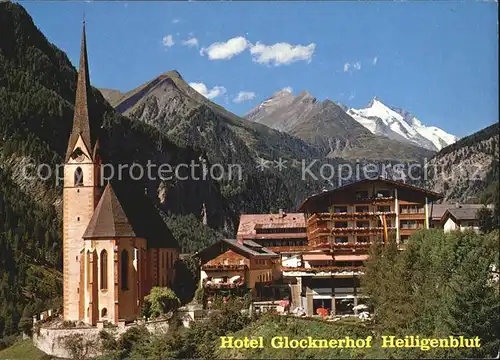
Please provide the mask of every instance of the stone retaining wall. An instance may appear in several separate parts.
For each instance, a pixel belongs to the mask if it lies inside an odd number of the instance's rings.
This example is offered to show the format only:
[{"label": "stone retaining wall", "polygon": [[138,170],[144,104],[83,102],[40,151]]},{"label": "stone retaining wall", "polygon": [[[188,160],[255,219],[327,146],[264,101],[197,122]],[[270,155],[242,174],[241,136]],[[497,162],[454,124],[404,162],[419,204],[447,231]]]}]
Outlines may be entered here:
[{"label": "stone retaining wall", "polygon": [[[150,333],[169,332],[171,321],[179,321],[184,327],[188,327],[191,321],[198,320],[203,318],[203,310],[191,308],[180,308],[168,319],[147,321],[139,320],[133,323],[127,325],[122,321],[115,327],[110,328],[104,327],[104,323],[100,323],[95,327],[91,326],[61,327],[62,321],[59,325],[53,324],[37,324],[34,329],[33,333],[33,342],[36,347],[48,355],[60,358],[69,359],[71,356],[65,346],[65,339],[69,336],[81,335],[85,344],[87,344],[89,357],[101,355],[100,351],[99,334],[101,330],[105,330],[117,338],[129,329],[135,326],[145,326]],[[51,316],[53,313],[44,313],[39,320],[44,320]],[[36,324],[38,316],[33,321]]]},{"label": "stone retaining wall", "polygon": [[[71,359],[71,356],[65,346],[65,338],[77,334],[82,335],[84,340],[89,346],[88,353],[89,356],[96,356],[100,355],[97,344],[98,344],[100,329],[92,327],[93,328],[70,328],[66,329],[46,328],[41,327],[40,329],[33,334],[33,342],[35,346],[46,354],[59,358]],[[95,346],[90,346],[92,343]]]}]

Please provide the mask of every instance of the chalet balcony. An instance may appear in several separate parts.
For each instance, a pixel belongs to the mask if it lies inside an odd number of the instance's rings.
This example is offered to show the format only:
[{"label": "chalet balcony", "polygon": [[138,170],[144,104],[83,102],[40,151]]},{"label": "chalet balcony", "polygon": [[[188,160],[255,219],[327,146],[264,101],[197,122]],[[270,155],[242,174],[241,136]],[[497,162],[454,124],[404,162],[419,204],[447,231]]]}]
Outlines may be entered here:
[{"label": "chalet balcony", "polygon": [[233,289],[238,288],[246,286],[245,285],[244,281],[236,283],[223,282],[215,283],[209,281],[204,284],[204,288],[211,289]]},{"label": "chalet balcony", "polygon": [[382,196],[378,197],[373,197],[371,200],[377,203],[386,203],[394,201],[394,197],[392,196]]},{"label": "chalet balcony", "polygon": [[318,243],[312,248],[317,249],[368,249],[372,244],[372,242],[360,242],[348,243],[350,242],[344,243],[335,243],[333,239],[329,240],[326,240],[322,242]]},{"label": "chalet balcony", "polygon": [[248,269],[248,265],[232,264],[204,264],[206,265],[202,265],[201,269],[205,271],[244,271]]},{"label": "chalet balcony", "polygon": [[396,214],[395,212],[391,211],[386,212],[374,211],[370,211],[366,212],[358,212],[336,213],[331,213],[330,215],[330,219],[363,219],[372,218],[381,215],[391,216],[395,216]]},{"label": "chalet balcony", "polygon": [[421,229],[423,229],[423,227],[419,227],[421,228],[400,228],[399,232],[400,236],[406,236],[406,235],[410,236],[414,234],[417,231]]},{"label": "chalet balcony", "polygon": [[216,279],[208,278],[204,279],[202,284],[204,288],[211,289],[230,289],[239,288],[245,286],[245,280],[244,276],[236,275],[231,278],[222,280],[220,279]]},{"label": "chalet balcony", "polygon": [[392,216],[396,215],[396,211],[362,211],[358,212],[354,211],[348,212],[338,212],[320,213],[316,213],[311,216],[308,220],[309,227],[314,224],[323,223],[333,219],[359,219],[368,218],[381,215]]},{"label": "chalet balcony", "polygon": [[301,252],[309,250],[311,248],[308,246],[266,246],[268,249],[276,253]]},{"label": "chalet balcony", "polygon": [[311,235],[315,234],[314,235],[324,234],[328,234],[330,233],[330,229],[328,227],[324,226],[322,227],[318,227],[311,230],[309,234]]},{"label": "chalet balcony", "polygon": [[281,267],[281,271],[285,273],[284,275],[287,276],[286,272],[290,272],[289,276],[297,276],[297,274],[302,274],[312,276],[316,275],[322,276],[326,276],[324,275],[331,276],[327,273],[333,274],[344,273],[353,273],[362,274],[365,266],[326,266],[324,267],[313,267],[309,268],[301,267]]},{"label": "chalet balcony", "polygon": [[[336,235],[341,234],[349,234],[353,233],[360,234],[373,235],[380,234],[385,229],[382,227],[339,227],[337,228],[333,228],[331,229],[331,233]],[[388,227],[388,231],[392,230],[396,229],[392,227]]]},{"label": "chalet balcony", "polygon": [[399,216],[400,220],[421,220],[425,219],[425,213],[423,212],[417,212],[413,213],[400,213]]}]

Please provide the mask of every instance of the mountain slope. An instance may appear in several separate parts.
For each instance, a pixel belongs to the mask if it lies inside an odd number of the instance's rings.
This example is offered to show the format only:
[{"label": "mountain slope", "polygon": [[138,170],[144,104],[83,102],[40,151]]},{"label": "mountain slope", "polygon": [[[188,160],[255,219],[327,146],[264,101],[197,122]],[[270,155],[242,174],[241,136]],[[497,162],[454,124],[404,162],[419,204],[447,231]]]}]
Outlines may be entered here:
[{"label": "mountain slope", "polygon": [[[170,71],[126,93],[117,101],[113,105],[117,111],[132,118],[141,120],[158,128],[171,136],[173,140],[198,145],[202,148],[212,145],[207,141],[202,140],[204,127],[211,121],[207,118],[196,125],[196,118],[201,111],[206,116],[212,116],[220,130],[224,129],[229,131],[247,146],[250,151],[249,156],[265,156],[271,159],[277,155],[298,159],[317,156],[318,152],[314,148],[295,138],[241,118],[209,100],[188,85],[177,71]],[[192,133],[187,136],[186,131],[187,130]],[[238,149],[239,153],[245,149]]]},{"label": "mountain slope", "polygon": [[433,190],[444,194],[444,201],[477,202],[485,190],[492,187],[499,191],[498,186],[499,174],[498,170],[499,148],[499,124],[497,123],[466,137],[461,139],[455,143],[444,148],[430,159],[427,165],[428,169],[427,185]]},{"label": "mountain slope", "polygon": [[441,129],[431,126],[426,126],[419,121],[415,116],[401,109],[393,109],[383,104],[379,99],[375,98],[364,108],[360,109],[347,109],[349,115],[374,134],[388,137],[395,140],[402,141],[406,141],[431,150],[439,150],[457,141],[457,137],[447,133]]},{"label": "mountain slope", "polygon": [[282,90],[248,113],[245,118],[260,124],[264,124],[297,137],[316,147],[329,158],[341,158],[351,161],[362,159],[379,162],[387,160],[398,161],[411,161],[418,160],[431,155],[430,151],[414,145],[392,140],[386,137],[375,135],[347,114],[342,107],[328,100],[319,103],[310,93],[302,92],[295,97],[289,90]]}]

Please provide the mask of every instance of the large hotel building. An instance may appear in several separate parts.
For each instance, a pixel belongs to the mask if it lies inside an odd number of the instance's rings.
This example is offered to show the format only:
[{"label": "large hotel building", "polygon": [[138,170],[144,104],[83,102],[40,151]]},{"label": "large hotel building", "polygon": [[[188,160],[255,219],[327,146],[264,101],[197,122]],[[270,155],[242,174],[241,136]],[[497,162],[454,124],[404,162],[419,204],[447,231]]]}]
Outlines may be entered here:
[{"label": "large hotel building", "polygon": [[[318,308],[325,308],[337,315],[356,313],[356,306],[362,304],[365,298],[359,280],[363,272],[363,262],[367,260],[369,245],[378,238],[384,238],[384,221],[387,235],[395,236],[398,246],[403,249],[410,236],[418,230],[430,227],[434,202],[440,198],[440,194],[399,182],[381,178],[364,180],[311,196],[303,201],[296,213],[262,214],[242,215],[235,242],[244,246],[261,247],[279,257],[279,271],[269,262],[269,273],[274,275],[267,280],[282,287],[286,285],[289,290],[288,295],[293,307],[302,307],[307,315],[315,315]],[[209,282],[218,282],[217,274],[212,272]],[[223,252],[212,255],[213,260],[224,257]],[[207,276],[204,272],[202,282],[207,282]],[[225,280],[231,275],[226,274]],[[205,259],[202,263],[211,260]]]}]

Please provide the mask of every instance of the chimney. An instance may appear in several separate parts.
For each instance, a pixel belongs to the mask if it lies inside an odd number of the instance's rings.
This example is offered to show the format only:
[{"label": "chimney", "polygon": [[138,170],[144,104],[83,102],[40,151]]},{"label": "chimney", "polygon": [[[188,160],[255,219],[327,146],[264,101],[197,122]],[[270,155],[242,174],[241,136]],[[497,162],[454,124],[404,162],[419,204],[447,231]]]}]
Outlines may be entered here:
[{"label": "chimney", "polygon": [[456,202],[455,205],[456,208],[461,208],[461,206],[459,202]]},{"label": "chimney", "polygon": [[279,211],[279,216],[282,217],[283,217],[283,209],[280,208]]}]

